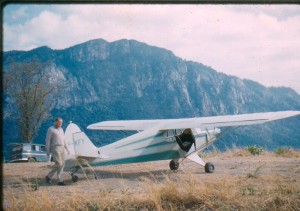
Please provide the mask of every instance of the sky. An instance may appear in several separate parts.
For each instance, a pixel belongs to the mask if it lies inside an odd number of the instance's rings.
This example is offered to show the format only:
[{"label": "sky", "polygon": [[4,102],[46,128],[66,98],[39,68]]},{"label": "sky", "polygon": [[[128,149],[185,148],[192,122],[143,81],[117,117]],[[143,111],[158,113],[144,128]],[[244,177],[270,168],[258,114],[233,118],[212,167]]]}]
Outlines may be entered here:
[{"label": "sky", "polygon": [[62,49],[94,39],[101,38],[109,42],[124,39],[133,39],[151,45],[171,50],[177,56],[186,60],[198,62],[211,67],[219,72],[245,79],[254,80],[266,86],[280,86],[291,87],[300,94],[300,5],[197,5],[181,5],[113,4],[81,4],[77,5],[67,4],[9,4],[3,8],[3,45],[4,51],[15,50],[29,50],[41,46],[47,46],[53,49]]}]

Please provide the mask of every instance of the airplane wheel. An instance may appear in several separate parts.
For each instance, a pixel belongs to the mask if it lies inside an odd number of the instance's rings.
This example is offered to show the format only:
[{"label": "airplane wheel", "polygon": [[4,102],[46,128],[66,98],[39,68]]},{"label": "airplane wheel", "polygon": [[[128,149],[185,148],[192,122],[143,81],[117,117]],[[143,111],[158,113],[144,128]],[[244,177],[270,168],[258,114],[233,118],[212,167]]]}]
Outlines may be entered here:
[{"label": "airplane wheel", "polygon": [[213,164],[209,162],[205,164],[205,172],[208,173],[213,173],[215,168]]},{"label": "airplane wheel", "polygon": [[174,161],[175,160],[171,160],[169,164],[170,169],[173,170],[177,170],[179,167],[179,163]]},{"label": "airplane wheel", "polygon": [[74,175],[72,176],[72,180],[74,183],[78,181],[78,176]]}]

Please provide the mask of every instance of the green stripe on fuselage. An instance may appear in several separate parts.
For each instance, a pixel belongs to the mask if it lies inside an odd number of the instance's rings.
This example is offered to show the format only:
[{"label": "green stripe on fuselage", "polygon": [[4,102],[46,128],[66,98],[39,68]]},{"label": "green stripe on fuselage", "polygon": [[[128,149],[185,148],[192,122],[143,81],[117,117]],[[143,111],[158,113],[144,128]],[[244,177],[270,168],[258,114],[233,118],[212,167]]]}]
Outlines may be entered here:
[{"label": "green stripe on fuselage", "polygon": [[167,145],[172,145],[170,144],[174,145],[174,142],[171,142],[164,141],[154,144],[146,146],[144,146],[139,148],[133,149],[136,150],[145,149],[155,147],[159,147]]},{"label": "green stripe on fuselage", "polygon": [[140,142],[147,141],[147,140],[156,138],[161,137],[163,136],[163,132],[161,132],[157,134],[153,136],[152,136],[142,139],[135,141],[134,141],[130,143],[115,147],[115,149],[117,149],[129,146]]},{"label": "green stripe on fuselage", "polygon": [[94,163],[91,165],[96,166],[114,165],[121,164],[136,163],[143,162],[154,161],[161,160],[176,159],[180,158],[180,154],[178,151],[174,150],[169,150],[171,151],[168,151],[157,153],[145,155],[142,155],[134,157],[124,158],[116,160],[106,161],[101,162],[97,163]]}]

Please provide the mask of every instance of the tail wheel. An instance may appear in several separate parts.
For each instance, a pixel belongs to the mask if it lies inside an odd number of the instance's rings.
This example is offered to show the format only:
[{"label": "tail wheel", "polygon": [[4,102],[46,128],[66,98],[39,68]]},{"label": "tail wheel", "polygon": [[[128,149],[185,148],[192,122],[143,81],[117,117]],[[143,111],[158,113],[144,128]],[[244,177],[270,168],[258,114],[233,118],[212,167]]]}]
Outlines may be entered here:
[{"label": "tail wheel", "polygon": [[78,181],[78,176],[76,175],[72,175],[72,180],[74,183]]},{"label": "tail wheel", "polygon": [[169,164],[170,169],[173,170],[177,170],[179,167],[179,163],[174,161],[175,160],[171,160]]},{"label": "tail wheel", "polygon": [[209,162],[205,164],[205,172],[208,173],[213,173],[215,169],[214,165],[211,163]]}]

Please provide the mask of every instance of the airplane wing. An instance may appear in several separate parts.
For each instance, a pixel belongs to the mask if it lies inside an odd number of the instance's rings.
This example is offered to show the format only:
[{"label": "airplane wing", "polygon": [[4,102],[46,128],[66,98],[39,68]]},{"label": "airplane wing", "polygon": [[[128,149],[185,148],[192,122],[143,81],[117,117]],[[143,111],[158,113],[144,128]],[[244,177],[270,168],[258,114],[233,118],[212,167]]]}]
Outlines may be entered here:
[{"label": "airplane wing", "polygon": [[87,129],[98,130],[146,130],[152,128],[156,128],[160,130],[178,129],[189,128],[202,128],[202,129],[218,127],[239,126],[260,124],[281,119],[288,118],[294,116],[300,115],[300,111],[281,111],[277,112],[257,113],[247,114],[233,115],[221,116],[217,116],[194,118],[172,119],[139,120],[130,120],[110,121],[106,121],[93,124],[88,126]]}]

